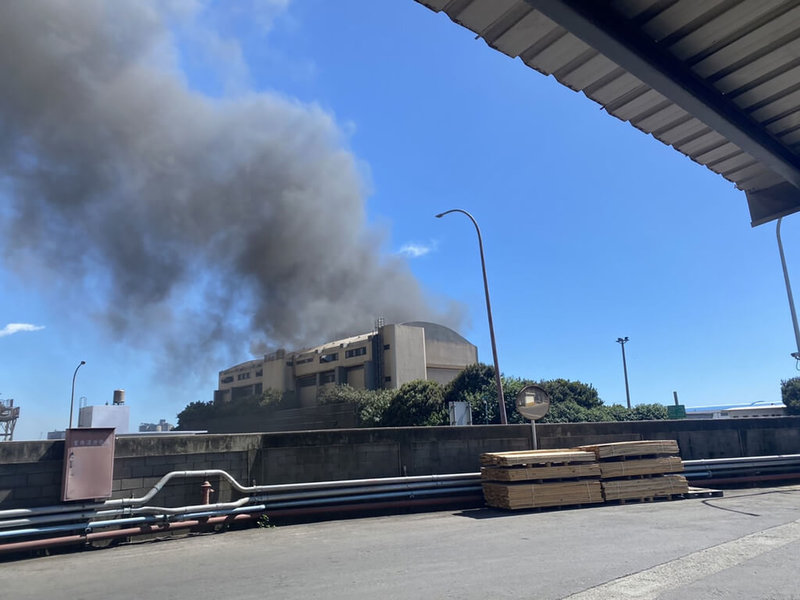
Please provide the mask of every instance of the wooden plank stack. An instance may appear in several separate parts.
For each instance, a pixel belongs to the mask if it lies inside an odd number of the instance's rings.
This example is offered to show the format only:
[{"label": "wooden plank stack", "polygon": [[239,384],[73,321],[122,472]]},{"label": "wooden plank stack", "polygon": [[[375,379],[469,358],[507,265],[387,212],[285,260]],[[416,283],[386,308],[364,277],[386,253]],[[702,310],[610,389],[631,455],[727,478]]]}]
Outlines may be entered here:
[{"label": "wooden plank stack", "polygon": [[514,452],[488,453],[481,455],[483,487],[486,502],[490,506],[515,510],[519,509],[579,505],[603,502],[599,467],[592,452],[576,450],[531,450]]},{"label": "wooden plank stack", "polygon": [[676,440],[646,440],[644,441],[622,442],[583,446],[579,449],[594,452],[599,464],[603,493],[605,501],[621,501],[632,500],[647,501],[655,498],[672,497],[688,493],[688,483],[684,476],[675,474],[683,471]]}]

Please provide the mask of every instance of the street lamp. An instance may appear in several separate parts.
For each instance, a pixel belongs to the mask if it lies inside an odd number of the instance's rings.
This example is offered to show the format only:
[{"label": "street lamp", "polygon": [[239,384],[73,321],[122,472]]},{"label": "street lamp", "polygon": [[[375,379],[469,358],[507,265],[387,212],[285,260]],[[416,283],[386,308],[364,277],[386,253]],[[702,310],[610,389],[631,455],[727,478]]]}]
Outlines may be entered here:
[{"label": "street lamp", "polygon": [[781,227],[782,217],[777,220],[776,234],[780,257],[791,314],[797,348],[797,352],[791,353],[791,356],[800,362],[800,327],[798,327],[798,322],[788,273],[784,251],[781,238]]},{"label": "street lamp", "polygon": [[627,408],[630,409],[631,407],[628,380],[626,361],[625,350],[624,344],[630,340],[627,336],[623,338],[617,338],[616,342],[620,343],[622,349],[622,353],[624,373],[626,394],[627,404]]},{"label": "street lamp", "polygon": [[85,361],[82,360],[75,370],[73,375],[72,382],[72,388],[70,405],[70,409],[69,428],[70,429],[72,428],[73,412],[74,395],[75,383],[76,376],[78,371],[81,366],[85,364]]},{"label": "street lamp", "polygon": [[459,212],[467,216],[472,222],[477,232],[481,262],[484,286],[486,304],[490,336],[493,356],[501,424],[507,424],[507,418],[503,391],[495,338],[486,270],[483,246],[481,233],[478,224],[472,215],[467,211],[460,209],[452,209],[436,215],[437,219],[454,212]]}]

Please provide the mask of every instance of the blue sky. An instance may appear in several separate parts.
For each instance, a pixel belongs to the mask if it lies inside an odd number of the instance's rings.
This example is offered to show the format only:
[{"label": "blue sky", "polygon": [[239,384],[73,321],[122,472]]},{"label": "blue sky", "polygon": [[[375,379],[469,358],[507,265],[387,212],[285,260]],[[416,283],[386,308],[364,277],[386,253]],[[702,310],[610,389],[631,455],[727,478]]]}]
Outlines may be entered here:
[{"label": "blue sky", "polygon": [[[174,2],[167,17],[172,75],[210,103],[263,96],[278,97],[303,111],[322,111],[332,122],[339,146],[351,154],[364,191],[365,230],[383,241],[375,251],[386,260],[402,256],[434,305],[463,304],[466,315],[460,332],[478,346],[481,361],[492,362],[475,232],[467,218],[457,214],[435,220],[434,214],[456,207],[471,211],[482,228],[501,370],[507,375],[536,379],[568,378],[593,384],[606,404],[626,402],[619,337],[630,337],[626,350],[632,403],[671,403],[673,390],[687,406],[780,400],[779,381],[797,375],[790,353],[796,349],[772,223],[751,229],[744,195],[725,180],[606,113],[588,99],[494,51],[467,31],[411,0],[373,1],[264,0],[239,4]],[[68,279],[29,268],[7,250],[0,271],[0,327],[20,322],[40,329],[0,333],[0,399],[12,398],[23,408],[15,439],[36,439],[67,424],[72,374],[80,359],[87,362],[78,373],[75,397],[96,405],[111,401],[114,388],[125,388],[134,428],[141,422],[171,420],[188,402],[212,399],[218,370],[252,357],[250,338],[223,350],[187,346],[178,361],[165,363],[159,350],[118,336],[85,307],[94,305],[91,264],[77,289]],[[790,275],[798,273],[797,217],[788,217],[782,227]],[[8,187],[0,184],[0,216],[9,212]],[[191,307],[204,301],[190,290],[179,301]],[[141,328],[142,339],[159,332]]]}]

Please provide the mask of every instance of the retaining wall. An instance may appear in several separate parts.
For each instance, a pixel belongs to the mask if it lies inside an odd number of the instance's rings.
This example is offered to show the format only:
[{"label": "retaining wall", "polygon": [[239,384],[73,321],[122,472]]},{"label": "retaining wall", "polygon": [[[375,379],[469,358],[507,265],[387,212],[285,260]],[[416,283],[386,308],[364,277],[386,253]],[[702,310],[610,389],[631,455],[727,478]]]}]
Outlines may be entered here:
[{"label": "retaining wall", "polygon": [[[163,475],[171,471],[223,469],[243,484],[285,483],[478,471],[481,452],[530,449],[532,429],[527,425],[461,427],[352,429],[267,433],[117,437],[113,489],[113,498],[144,495]],[[648,439],[677,439],[684,460],[800,453],[800,417],[766,419],[658,421],[614,423],[552,424],[536,426],[540,448],[561,448],[593,443]],[[0,442],[0,509],[59,504],[64,450],[64,441]],[[200,502],[200,479],[170,483],[153,501],[152,505],[177,506]],[[237,496],[225,481],[212,480],[212,501],[225,501]]]}]

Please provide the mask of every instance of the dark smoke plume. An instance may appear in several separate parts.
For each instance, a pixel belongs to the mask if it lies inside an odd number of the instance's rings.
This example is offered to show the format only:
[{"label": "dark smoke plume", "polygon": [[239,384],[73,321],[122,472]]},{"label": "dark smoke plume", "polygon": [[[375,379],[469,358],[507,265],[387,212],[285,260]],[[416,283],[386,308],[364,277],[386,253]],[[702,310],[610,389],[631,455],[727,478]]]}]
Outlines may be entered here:
[{"label": "dark smoke plume", "polygon": [[458,311],[450,308],[444,316],[432,310],[404,261],[377,254],[381,239],[365,227],[364,184],[332,118],[320,109],[271,94],[244,93],[232,98],[212,98],[193,91],[176,67],[175,42],[161,4],[139,0],[9,0],[0,2],[0,213],[4,219],[3,252],[6,268],[35,269],[68,293],[81,296],[114,334],[131,341],[201,353],[249,345],[295,347],[370,329],[376,316],[391,322],[426,319],[457,325]]}]

